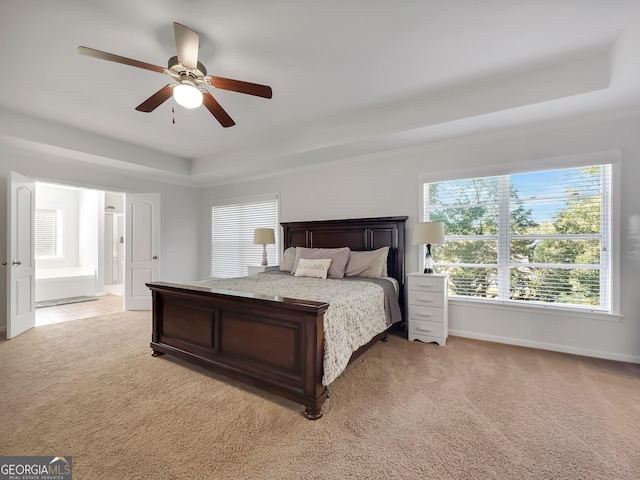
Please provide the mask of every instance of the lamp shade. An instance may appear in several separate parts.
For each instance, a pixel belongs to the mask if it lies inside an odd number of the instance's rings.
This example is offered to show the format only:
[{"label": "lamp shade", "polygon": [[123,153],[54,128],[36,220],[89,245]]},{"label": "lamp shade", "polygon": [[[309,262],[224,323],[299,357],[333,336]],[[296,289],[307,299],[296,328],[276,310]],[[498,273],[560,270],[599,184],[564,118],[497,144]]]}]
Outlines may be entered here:
[{"label": "lamp shade", "polygon": [[269,228],[257,228],[254,232],[254,237],[253,244],[275,244],[275,237],[274,230]]},{"label": "lamp shade", "polygon": [[444,226],[443,222],[420,222],[415,224],[413,235],[413,245],[426,244],[441,244],[445,242],[444,231]]}]

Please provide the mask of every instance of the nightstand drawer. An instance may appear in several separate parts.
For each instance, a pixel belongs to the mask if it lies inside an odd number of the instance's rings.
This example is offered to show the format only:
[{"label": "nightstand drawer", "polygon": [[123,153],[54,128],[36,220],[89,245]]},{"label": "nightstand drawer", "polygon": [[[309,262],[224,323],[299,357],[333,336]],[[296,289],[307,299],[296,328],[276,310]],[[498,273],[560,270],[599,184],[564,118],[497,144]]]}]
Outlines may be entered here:
[{"label": "nightstand drawer", "polygon": [[421,306],[409,305],[408,312],[408,316],[409,320],[424,321],[428,321],[444,323],[445,319],[444,314],[444,309],[440,307],[424,306],[426,307]]},{"label": "nightstand drawer", "polygon": [[423,275],[419,276],[414,276],[409,283],[409,287],[408,287],[410,291],[417,290],[422,291],[437,292],[441,293],[444,292],[445,283],[441,277],[434,277],[432,278],[428,275]]},{"label": "nightstand drawer", "polygon": [[417,335],[422,336],[427,336],[436,337],[441,339],[447,336],[444,322],[421,321],[415,320],[411,320],[409,323],[409,334]]},{"label": "nightstand drawer", "polygon": [[444,293],[419,291],[413,290],[408,290],[408,305],[421,305],[428,306],[443,307],[445,302],[446,298],[443,294]]}]

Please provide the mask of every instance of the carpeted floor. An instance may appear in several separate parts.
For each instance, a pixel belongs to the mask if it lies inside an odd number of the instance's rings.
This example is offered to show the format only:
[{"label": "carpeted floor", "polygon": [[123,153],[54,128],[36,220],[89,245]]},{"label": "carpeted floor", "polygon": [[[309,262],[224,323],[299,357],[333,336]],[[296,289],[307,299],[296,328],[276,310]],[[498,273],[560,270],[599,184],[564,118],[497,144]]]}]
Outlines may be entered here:
[{"label": "carpeted floor", "polygon": [[309,422],[302,415],[302,407],[164,356],[151,358],[149,347],[151,324],[149,312],[128,312],[39,327],[9,341],[0,341],[0,409],[0,455],[72,455],[74,480],[124,479],[640,479],[640,365],[626,364],[451,337],[445,348],[396,338],[375,345],[333,383],[323,419]]}]

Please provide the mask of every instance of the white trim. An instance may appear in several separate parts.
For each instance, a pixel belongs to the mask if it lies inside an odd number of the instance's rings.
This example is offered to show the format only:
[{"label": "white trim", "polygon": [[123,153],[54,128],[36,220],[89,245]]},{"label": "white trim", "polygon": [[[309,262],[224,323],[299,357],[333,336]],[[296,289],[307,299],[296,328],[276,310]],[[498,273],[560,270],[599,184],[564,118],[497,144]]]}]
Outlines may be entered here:
[{"label": "white trim", "polygon": [[611,187],[610,198],[611,203],[610,216],[610,225],[611,231],[610,237],[611,245],[609,251],[609,261],[611,289],[609,302],[610,306],[610,310],[612,314],[620,314],[621,308],[621,239],[622,235],[621,220],[621,194],[622,190],[621,177],[621,157],[618,151],[618,156],[611,163],[610,176]]},{"label": "white trim", "polygon": [[6,335],[7,327],[5,326],[0,326],[0,333],[5,333]]},{"label": "white trim", "polygon": [[511,245],[510,218],[510,177],[507,175],[501,175],[497,177],[498,181],[498,228],[497,251],[497,260],[498,266],[497,270],[498,278],[498,294],[499,298],[509,298],[511,286],[510,281]]},{"label": "white trim", "polygon": [[625,362],[640,364],[640,356],[619,354],[617,353],[563,345],[532,341],[477,333],[457,330],[449,330],[449,335],[497,343],[505,344],[551,351],[570,354],[611,360]]},{"label": "white trim", "polygon": [[564,307],[558,304],[526,303],[519,301],[499,300],[474,297],[457,297],[449,296],[449,304],[463,307],[484,308],[502,310],[509,310],[524,313],[528,312],[540,314],[542,310],[550,315],[561,316],[593,320],[599,320],[613,322],[618,322],[623,318],[623,314],[611,313],[601,310],[597,310],[576,306],[568,306]]}]

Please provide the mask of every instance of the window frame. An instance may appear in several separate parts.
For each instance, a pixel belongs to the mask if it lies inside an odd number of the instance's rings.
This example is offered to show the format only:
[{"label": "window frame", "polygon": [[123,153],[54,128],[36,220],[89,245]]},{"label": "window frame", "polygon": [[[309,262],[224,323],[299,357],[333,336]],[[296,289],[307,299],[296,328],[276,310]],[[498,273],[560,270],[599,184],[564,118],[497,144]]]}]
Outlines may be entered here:
[{"label": "window frame", "polygon": [[[515,309],[519,311],[529,309],[533,312],[551,312],[562,315],[594,318],[610,321],[616,321],[621,318],[620,309],[620,202],[621,183],[620,164],[621,153],[617,149],[612,151],[521,161],[506,165],[488,165],[481,168],[469,168],[456,171],[444,171],[418,175],[418,220],[425,221],[425,205],[424,188],[425,184],[488,177],[496,177],[562,169],[577,168],[592,165],[611,164],[610,177],[610,243],[608,248],[610,289],[609,294],[609,310],[586,306],[546,303],[531,303],[503,298],[499,299],[465,296],[449,296],[450,303],[463,305],[471,302],[489,308]],[[426,246],[420,244],[417,264],[420,272]],[[499,205],[499,208],[509,208],[507,200],[507,206]],[[505,289],[510,288],[508,281]],[[508,216],[503,220],[508,223]],[[505,281],[500,285],[504,288]],[[496,238],[497,242],[500,231]]]},{"label": "window frame", "polygon": [[[276,215],[274,231],[275,235],[275,252],[276,258],[274,264],[269,264],[269,266],[275,266],[279,265],[281,258],[281,241],[280,214],[280,193],[271,193],[269,194],[254,195],[239,197],[227,198],[212,200],[209,206],[209,261],[208,274],[209,278],[224,278],[222,277],[214,277],[213,264],[214,249],[213,244],[214,227],[213,222],[214,208],[226,206],[256,203],[275,200],[276,204]],[[262,257],[262,249],[261,245],[255,245],[256,251],[260,258]],[[244,275],[248,275],[245,270]],[[250,264],[246,263],[245,267]]]}]

